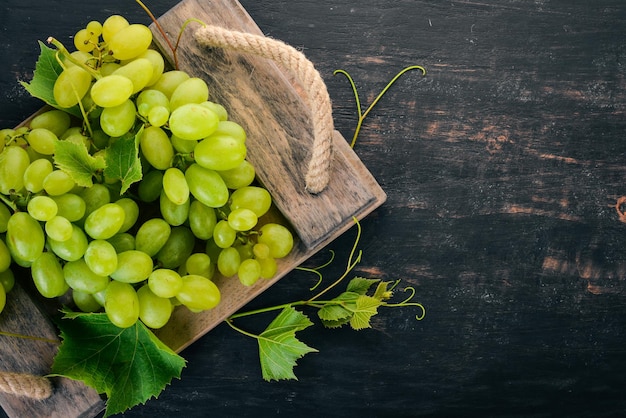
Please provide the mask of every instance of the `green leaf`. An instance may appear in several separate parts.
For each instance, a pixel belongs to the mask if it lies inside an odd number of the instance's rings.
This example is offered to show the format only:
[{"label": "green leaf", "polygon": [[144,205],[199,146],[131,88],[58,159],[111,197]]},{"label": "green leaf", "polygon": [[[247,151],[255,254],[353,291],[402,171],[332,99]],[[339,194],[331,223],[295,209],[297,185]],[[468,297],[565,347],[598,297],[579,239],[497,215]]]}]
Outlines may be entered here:
[{"label": "green leaf", "polygon": [[362,295],[366,293],[370,289],[373,284],[378,283],[381,279],[370,279],[359,277],[355,277],[348,283],[347,288],[347,292],[354,292]]},{"label": "green leaf", "polygon": [[263,378],[268,381],[286,379],[297,379],[293,371],[296,364],[296,360],[311,352],[318,352],[316,350],[299,341],[294,334],[314,324],[305,315],[291,307],[286,307],[281,312],[258,337],[259,352]]},{"label": "green leaf", "polygon": [[104,175],[107,180],[119,180],[122,184],[120,194],[122,194],[134,183],[142,179],[142,170],[139,152],[138,141],[142,132],[141,128],[136,135],[128,134],[114,140],[108,148],[106,152],[106,167],[104,170]]},{"label": "green leaf", "polygon": [[322,322],[323,325],[328,328],[338,328],[349,322],[353,315],[356,305],[356,301],[360,294],[353,292],[344,292],[338,296],[318,310],[318,316]]},{"label": "green leaf", "polygon": [[180,378],[182,369],[185,365],[185,360],[166,346],[149,330],[139,321],[134,325],[125,329],[119,328],[112,324],[105,313],[75,313],[66,311],[64,318],[59,321],[62,341],[52,367],[52,374],[81,381],[108,397],[105,417],[125,411],[158,395],[171,381],[174,377]]},{"label": "green leaf", "polygon": [[362,295],[357,298],[355,310],[354,314],[350,320],[351,327],[355,330],[359,330],[371,327],[370,320],[372,316],[377,314],[377,308],[381,305],[381,301],[373,297],[365,295]]},{"label": "green leaf", "polygon": [[98,172],[102,170],[106,167],[106,163],[104,157],[100,156],[91,156],[85,144],[81,142],[75,142],[68,139],[63,141],[58,141],[55,147],[54,161],[56,166],[68,173],[79,186],[90,187],[93,185],[93,176]]},{"label": "green leaf", "polygon": [[57,50],[47,47],[43,42],[39,41],[40,49],[40,54],[37,61],[33,77],[30,83],[22,81],[20,83],[32,96],[38,98],[51,106],[65,111],[77,117],[82,118],[79,107],[75,106],[71,108],[63,108],[58,105],[54,99],[53,90],[54,84],[59,75],[63,70],[57,59]]}]

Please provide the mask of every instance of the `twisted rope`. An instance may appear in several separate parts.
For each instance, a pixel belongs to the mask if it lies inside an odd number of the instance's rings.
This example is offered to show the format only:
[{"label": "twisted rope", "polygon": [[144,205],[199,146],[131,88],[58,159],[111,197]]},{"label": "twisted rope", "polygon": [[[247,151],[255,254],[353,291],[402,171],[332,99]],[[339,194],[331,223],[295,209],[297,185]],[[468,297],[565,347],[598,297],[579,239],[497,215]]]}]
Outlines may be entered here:
[{"label": "twisted rope", "polygon": [[330,168],[332,149],[332,137],[334,129],[331,104],[325,83],[311,62],[300,52],[281,41],[253,34],[234,31],[214,26],[206,26],[196,31],[195,36],[197,42],[205,46],[232,49],[242,52],[258,55],[272,60],[282,65],[293,72],[298,78],[307,94],[308,102],[311,112],[314,139],[311,157],[305,178],[307,191],[314,194],[320,193],[327,186],[330,176]]},{"label": "twisted rope", "polygon": [[49,398],[52,393],[52,386],[49,379],[45,377],[37,376],[31,374],[7,372],[0,372],[0,392],[13,395],[22,396],[38,400],[43,400]]}]

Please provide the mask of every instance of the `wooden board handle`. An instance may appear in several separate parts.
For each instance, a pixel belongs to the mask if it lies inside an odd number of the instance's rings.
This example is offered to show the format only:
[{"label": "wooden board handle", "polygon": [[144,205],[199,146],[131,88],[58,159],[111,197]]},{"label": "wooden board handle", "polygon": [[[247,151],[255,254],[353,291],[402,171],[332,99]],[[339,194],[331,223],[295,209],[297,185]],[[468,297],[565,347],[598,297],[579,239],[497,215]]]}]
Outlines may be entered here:
[{"label": "wooden board handle", "polygon": [[297,78],[306,92],[306,96],[311,112],[314,139],[312,152],[305,179],[306,190],[311,193],[316,194],[324,190],[329,182],[333,133],[334,129],[331,101],[324,81],[312,63],[301,52],[281,41],[259,35],[226,29],[218,26],[208,25],[201,28],[195,32],[195,38],[198,43],[206,47],[219,47],[257,55],[273,60],[292,72]]}]

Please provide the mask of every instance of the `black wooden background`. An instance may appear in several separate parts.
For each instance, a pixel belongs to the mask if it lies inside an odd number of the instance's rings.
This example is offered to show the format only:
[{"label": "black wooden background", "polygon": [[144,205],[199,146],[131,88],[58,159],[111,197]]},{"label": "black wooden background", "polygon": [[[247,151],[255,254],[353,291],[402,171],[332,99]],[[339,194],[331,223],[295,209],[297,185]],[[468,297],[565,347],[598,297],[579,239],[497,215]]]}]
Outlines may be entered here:
[{"label": "black wooden background", "polygon": [[[325,330],[318,324],[301,334],[301,339],[321,352],[304,357],[295,370],[300,380],[268,383],[261,379],[255,342],[221,325],[182,353],[188,362],[181,381],[176,381],[158,398],[123,415],[129,417],[184,417],[347,416],[382,417],[529,416],[608,417],[626,414],[626,249],[626,225],[619,220],[616,200],[626,193],[624,159],[626,148],[626,3],[621,0],[484,0],[480,1],[346,0],[242,0],[242,4],[265,33],[301,49],[321,71],[333,100],[336,127],[349,139],[356,124],[356,107],[346,78],[332,75],[337,68],[351,72],[366,106],[396,73],[407,65],[423,65],[429,73],[423,78],[417,71],[405,74],[366,119],[355,150],[389,195],[386,204],[362,222],[363,260],[355,273],[390,280],[400,279],[417,290],[416,298],[427,307],[426,319],[416,322],[414,308],[381,310],[369,331]],[[16,82],[31,78],[38,49],[36,41],[51,35],[67,40],[85,22],[120,12],[137,23],[149,20],[131,0],[108,0],[104,2],[4,0],[0,9],[0,127],[12,127],[40,107]],[[286,277],[250,305],[259,307],[307,298],[314,278],[299,271]],[[326,270],[327,280],[341,273],[355,233],[351,231],[331,245],[339,260]],[[157,16],[167,11],[176,1],[146,1]],[[262,330],[268,317],[239,323],[255,331]],[[323,250],[310,264],[323,263],[329,254]]]}]

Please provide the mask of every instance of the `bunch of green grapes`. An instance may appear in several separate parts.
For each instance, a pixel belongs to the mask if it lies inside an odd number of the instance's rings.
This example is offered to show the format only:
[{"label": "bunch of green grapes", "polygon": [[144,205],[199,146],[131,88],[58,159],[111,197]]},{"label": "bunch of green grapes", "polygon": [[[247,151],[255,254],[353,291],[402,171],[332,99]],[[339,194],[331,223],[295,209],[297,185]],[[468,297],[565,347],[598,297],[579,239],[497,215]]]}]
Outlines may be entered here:
[{"label": "bunch of green grapes", "polygon": [[[76,51],[60,56],[64,66],[53,87],[56,108],[34,117],[27,127],[0,130],[0,257],[0,311],[14,282],[13,264],[29,269],[36,288],[46,299],[71,295],[77,308],[86,312],[105,311],[113,324],[126,328],[140,320],[153,329],[166,325],[175,306],[182,305],[195,312],[215,308],[222,295],[212,280],[215,274],[237,278],[247,287],[262,278],[271,278],[277,273],[277,260],[289,254],[295,242],[288,227],[264,218],[273,204],[269,191],[255,183],[255,169],[246,158],[246,133],[242,126],[228,118],[226,108],[210,100],[207,83],[180,70],[165,70],[163,56],[151,48],[152,34],[145,25],[133,24],[116,14],[102,23],[91,21],[73,37]],[[91,187],[78,185],[71,173],[56,164],[55,149],[64,140],[84,146],[92,156],[105,154],[116,140],[129,133],[136,136],[143,178],[122,193],[119,180],[97,174]],[[84,118],[78,121],[64,110],[78,105]]]}]

